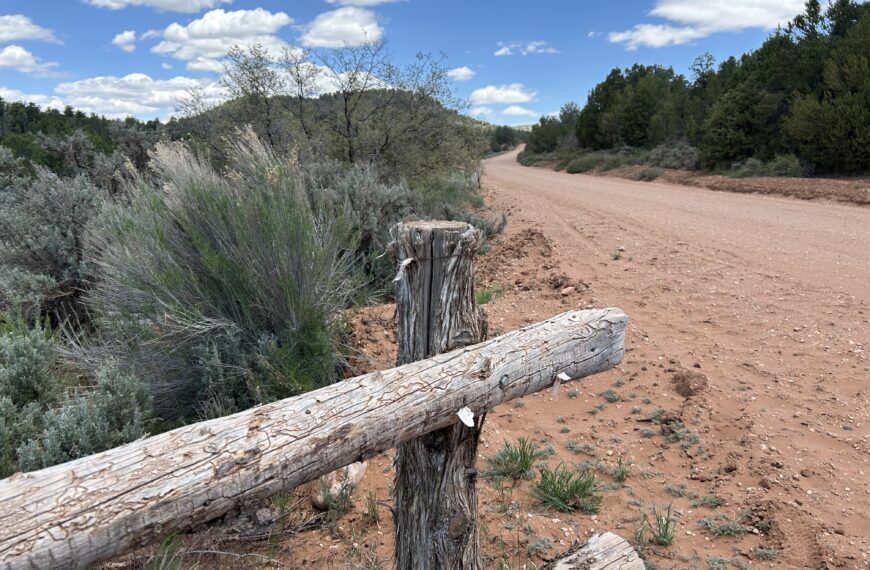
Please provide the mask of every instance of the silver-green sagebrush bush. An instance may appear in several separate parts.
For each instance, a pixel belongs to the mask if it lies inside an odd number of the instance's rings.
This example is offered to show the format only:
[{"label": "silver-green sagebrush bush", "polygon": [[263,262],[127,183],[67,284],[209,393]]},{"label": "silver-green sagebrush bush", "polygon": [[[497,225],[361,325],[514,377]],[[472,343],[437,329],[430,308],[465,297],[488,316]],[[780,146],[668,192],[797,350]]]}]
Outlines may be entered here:
[{"label": "silver-green sagebrush bush", "polygon": [[98,340],[84,343],[80,355],[93,366],[107,359],[118,359],[123,369],[132,371],[150,388],[156,413],[166,421],[223,415],[261,403],[295,395],[334,382],[341,364],[338,315],[357,294],[355,239],[343,215],[316,202],[322,198],[305,188],[306,180],[295,160],[277,156],[249,130],[240,133],[230,145],[226,170],[220,173],[181,143],[159,144],[152,156],[150,177],[137,177],[129,189],[133,201],[129,207],[107,206],[88,243],[99,278],[89,297]]},{"label": "silver-green sagebrush bush", "polygon": [[148,428],[151,406],[147,393],[137,381],[122,372],[114,362],[105,363],[97,370],[95,382],[70,388],[62,375],[56,359],[56,337],[39,326],[31,327],[7,314],[0,317],[0,477],[5,477],[19,470],[28,471],[45,467],[108,449],[144,436]]},{"label": "silver-green sagebrush bush", "polygon": [[55,323],[78,315],[81,310],[80,295],[86,279],[87,271],[81,247],[86,225],[99,209],[97,191],[84,176],[64,180],[45,168],[38,168],[34,178],[9,177],[0,188],[0,309],[13,307],[31,314],[47,314]]}]

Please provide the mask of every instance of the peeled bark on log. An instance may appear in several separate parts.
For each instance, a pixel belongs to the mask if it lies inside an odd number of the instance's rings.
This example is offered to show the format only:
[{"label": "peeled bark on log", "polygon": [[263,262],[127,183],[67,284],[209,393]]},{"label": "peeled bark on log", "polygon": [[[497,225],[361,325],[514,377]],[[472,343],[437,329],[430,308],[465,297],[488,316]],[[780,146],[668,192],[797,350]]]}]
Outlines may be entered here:
[{"label": "peeled bark on log", "polygon": [[[395,552],[397,570],[424,570],[433,569],[482,570],[477,519],[476,464],[477,448],[485,415],[480,415],[472,428],[459,422],[408,441],[398,446],[395,462],[394,506]],[[399,268],[396,291],[397,319],[398,365],[419,360],[457,348],[481,342],[486,335],[486,321],[474,300],[474,257],[481,241],[480,231],[466,223],[437,221],[399,224],[392,230],[393,246]]]},{"label": "peeled bark on log", "polygon": [[593,535],[587,542],[570,554],[545,566],[543,570],[644,570],[645,566],[642,560],[634,549],[626,540],[610,532]]},{"label": "peeled bark on log", "polygon": [[626,317],[619,308],[570,312],[483,343],[382,372],[357,377],[315,391],[222,418],[194,424],[64,464],[0,480],[0,569],[84,567],[159,540],[171,532],[185,531],[223,515],[242,502],[263,499],[389,449],[402,442],[454,423],[457,410],[467,405],[477,416],[506,401],[548,388],[560,372],[576,379],[612,368],[623,359]]}]

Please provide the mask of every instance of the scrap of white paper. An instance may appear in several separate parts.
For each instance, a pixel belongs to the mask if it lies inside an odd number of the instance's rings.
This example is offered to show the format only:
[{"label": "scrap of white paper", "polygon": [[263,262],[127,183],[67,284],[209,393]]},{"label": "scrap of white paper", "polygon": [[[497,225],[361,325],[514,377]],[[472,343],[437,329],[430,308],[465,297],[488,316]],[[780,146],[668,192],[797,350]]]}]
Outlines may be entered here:
[{"label": "scrap of white paper", "polygon": [[463,407],[457,412],[457,416],[459,417],[463,424],[469,427],[474,427],[474,415],[472,411],[467,407]]},{"label": "scrap of white paper", "polygon": [[551,399],[556,399],[558,395],[561,383],[561,382],[570,380],[570,377],[563,372],[558,374],[554,383],[553,388],[551,394]]}]

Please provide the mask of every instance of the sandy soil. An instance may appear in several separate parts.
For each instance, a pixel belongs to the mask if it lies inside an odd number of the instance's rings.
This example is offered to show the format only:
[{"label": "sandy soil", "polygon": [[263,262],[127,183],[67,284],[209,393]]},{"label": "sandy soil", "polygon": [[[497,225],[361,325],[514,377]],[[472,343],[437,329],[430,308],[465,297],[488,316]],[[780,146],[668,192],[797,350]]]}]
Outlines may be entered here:
[{"label": "sandy soil", "polygon": [[[525,437],[554,452],[547,464],[590,462],[605,488],[601,511],[593,516],[547,511],[531,497],[532,481],[498,486],[481,479],[482,543],[493,568],[536,568],[593,531],[610,530],[632,540],[643,512],[672,503],[679,524],[671,547],[644,546],[644,557],[659,568],[869,568],[870,550],[870,363],[870,208],[712,191],[691,187],[568,174],[520,166],[510,152],[486,161],[484,187],[493,209],[510,213],[507,229],[478,263],[478,286],[502,291],[486,306],[493,335],[575,308],[618,306],[630,316],[626,358],[618,369],[563,387],[557,398],[546,392],[499,407],[487,417],[480,466],[507,441]],[[184,557],[204,567],[253,566],[290,567],[343,568],[389,568],[392,530],[388,506],[393,469],[391,453],[372,459],[352,511],[331,530],[320,528],[255,544],[209,544],[234,555]],[[360,370],[391,367],[395,358],[392,306],[363,309],[350,320]],[[737,536],[716,536],[698,522],[706,518],[718,525],[737,521]],[[633,464],[623,487],[610,474],[620,458]],[[288,517],[288,528],[314,515],[306,507]],[[186,541],[189,549],[209,540],[201,534]],[[302,488],[288,502],[308,504]],[[381,513],[376,521],[366,507]]]}]

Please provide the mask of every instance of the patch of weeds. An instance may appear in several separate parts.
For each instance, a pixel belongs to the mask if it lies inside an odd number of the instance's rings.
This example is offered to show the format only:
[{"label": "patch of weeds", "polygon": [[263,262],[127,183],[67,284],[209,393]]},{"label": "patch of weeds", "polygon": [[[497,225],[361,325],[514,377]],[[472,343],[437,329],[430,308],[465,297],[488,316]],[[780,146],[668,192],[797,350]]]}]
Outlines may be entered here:
[{"label": "patch of weeds", "polygon": [[616,436],[611,436],[608,441],[612,444],[615,445],[619,445],[623,443],[623,441],[620,437]]},{"label": "patch of weeds", "polygon": [[324,478],[321,481],[321,494],[323,501],[327,508],[325,520],[327,528],[335,529],[339,520],[351,510],[352,506],[351,498],[354,490],[354,486],[348,482],[346,476],[337,494],[333,495],[330,491],[329,486]]},{"label": "patch of weeds", "polygon": [[375,496],[372,492],[369,492],[367,496],[366,506],[366,510],[363,516],[364,521],[369,524],[376,524],[380,522],[380,517],[379,504]]},{"label": "patch of weeds", "polygon": [[625,379],[622,377],[620,377],[616,379],[614,383],[614,386],[618,387],[622,387],[625,383]]},{"label": "patch of weeds", "polygon": [[642,429],[638,431],[642,438],[650,438],[654,437],[657,433],[653,430],[648,428],[642,428]]},{"label": "patch of weeds", "polygon": [[553,470],[544,465],[540,470],[541,478],[531,495],[546,505],[564,512],[573,512],[578,510],[586,514],[594,514],[598,512],[602,498],[597,492],[598,488],[598,483],[593,472],[588,470],[579,471],[569,470],[562,463]]},{"label": "patch of weeds", "polygon": [[593,415],[595,415],[607,408],[605,403],[600,403],[596,405],[590,413]]},{"label": "patch of weeds", "polygon": [[630,409],[630,414],[636,415],[642,412],[642,408],[637,406],[635,406]]},{"label": "patch of weeds", "polygon": [[672,544],[675,536],[675,530],[677,522],[673,512],[672,504],[669,503],[666,510],[659,511],[655,505],[651,505],[651,518],[648,513],[643,513],[640,526],[636,532],[635,537],[638,542],[642,544],[647,542],[647,533],[649,533],[649,541],[660,546],[668,546]]},{"label": "patch of weeds", "polygon": [[707,530],[714,536],[740,536],[752,530],[751,527],[745,526],[735,521],[729,520],[726,518],[720,518],[714,519],[710,517],[705,517],[699,521],[699,525]]},{"label": "patch of weeds", "polygon": [[144,570],[180,570],[188,568],[187,566],[182,567],[182,556],[179,550],[180,541],[177,536],[173,534],[167,537],[162,541],[154,554],[147,559],[144,565]]},{"label": "patch of weeds", "polygon": [[618,402],[620,399],[618,393],[611,389],[608,389],[601,393],[601,395],[607,402],[612,403]]},{"label": "patch of weeds", "polygon": [[570,432],[571,431],[570,428],[566,427],[562,427],[560,430],[560,433],[565,434]]},{"label": "patch of weeds", "polygon": [[728,561],[724,558],[716,556],[710,556],[706,560],[707,567],[711,570],[727,570],[728,565]]},{"label": "patch of weeds", "polygon": [[614,481],[622,485],[626,480],[630,472],[631,467],[631,463],[624,461],[623,457],[619,456],[617,465],[611,472],[611,476],[613,477]]},{"label": "patch of weeds", "polygon": [[687,493],[685,484],[667,484],[663,487],[665,491],[672,496],[678,498],[684,497]]},{"label": "patch of weeds", "polygon": [[746,562],[735,556],[731,561],[732,565],[738,570],[754,570],[750,563]]},{"label": "patch of weeds", "polygon": [[655,180],[664,174],[664,170],[659,167],[650,167],[642,170],[638,175],[638,181],[651,181]]},{"label": "patch of weeds", "polygon": [[752,548],[752,553],[754,557],[760,560],[767,561],[771,561],[776,559],[780,555],[781,550],[774,548],[762,547],[760,546]]},{"label": "patch of weeds", "polygon": [[516,409],[522,408],[526,405],[522,399],[518,399],[513,402],[512,406]]},{"label": "patch of weeds", "polygon": [[614,250],[611,254],[611,256],[612,260],[616,261],[622,258],[622,253],[618,250]]},{"label": "patch of weeds", "polygon": [[644,405],[648,405],[652,404],[652,401],[648,398],[644,398],[642,401],[642,402]]},{"label": "patch of weeds", "polygon": [[572,399],[576,399],[577,398],[579,394],[577,390],[575,389],[568,389],[567,394],[568,398]]},{"label": "patch of weeds", "polygon": [[699,507],[705,507],[713,509],[720,507],[724,503],[720,497],[713,495],[706,495],[700,497],[692,502],[692,506],[696,508]]},{"label": "patch of weeds", "polygon": [[596,450],[594,446],[589,443],[585,443],[581,444],[571,440],[565,443],[565,447],[570,450],[576,453],[581,454],[585,454],[591,456],[596,456]]},{"label": "patch of weeds", "polygon": [[490,507],[490,511],[498,513],[506,513],[510,511],[513,506],[512,496],[514,488],[505,486],[503,480],[499,480],[494,481],[493,486],[498,493],[498,498],[495,504]]},{"label": "patch of weeds", "polygon": [[643,504],[641,500],[634,498],[636,499],[631,499],[627,501],[628,505],[633,507],[640,508],[644,505]]},{"label": "patch of weeds", "polygon": [[533,541],[527,545],[527,551],[530,556],[540,555],[548,551],[553,549],[553,545],[552,541],[548,538],[543,538]]},{"label": "patch of weeds", "polygon": [[566,418],[563,416],[561,416],[557,418],[557,423],[564,424],[568,423],[567,422]]},{"label": "patch of weeds", "polygon": [[521,479],[530,479],[534,477],[532,469],[536,461],[547,456],[545,452],[533,443],[523,438],[519,438],[516,444],[505,442],[504,446],[493,456],[486,459],[489,469],[484,472],[484,477],[495,478],[504,478],[516,480]]},{"label": "patch of weeds", "polygon": [[478,305],[484,305],[500,297],[504,294],[504,289],[498,285],[495,286],[481,289],[475,292],[475,300]]}]

